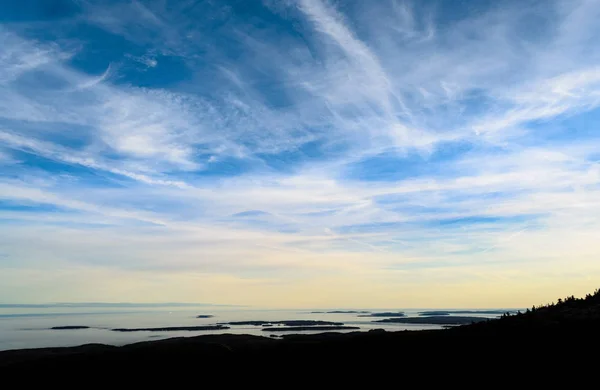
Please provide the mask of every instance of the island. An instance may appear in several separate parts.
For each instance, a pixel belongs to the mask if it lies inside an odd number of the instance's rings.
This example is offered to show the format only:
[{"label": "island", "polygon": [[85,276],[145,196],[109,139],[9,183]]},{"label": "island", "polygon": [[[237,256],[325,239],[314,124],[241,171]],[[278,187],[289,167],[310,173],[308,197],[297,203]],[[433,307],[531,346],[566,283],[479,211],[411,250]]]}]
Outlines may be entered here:
[{"label": "island", "polygon": [[283,331],[320,331],[343,330],[356,330],[360,329],[359,327],[349,326],[292,326],[288,327],[270,327],[261,329],[264,331],[278,332]]},{"label": "island", "polygon": [[361,315],[358,317],[405,317],[405,313],[403,312],[382,312],[378,313],[371,313],[367,315]]},{"label": "island", "polygon": [[200,315],[196,316],[196,318],[212,318],[215,316],[211,315]]},{"label": "island", "polygon": [[427,317],[417,317],[395,318],[389,318],[380,320],[372,321],[379,323],[395,323],[418,324],[452,325],[460,325],[488,321],[490,318],[477,317],[455,316],[429,316]]},{"label": "island", "polygon": [[284,320],[282,321],[238,321],[222,323],[219,323],[219,325],[251,325],[256,326],[273,325],[296,326],[307,326],[328,325],[341,326],[345,324],[338,322],[325,321],[311,320]]},{"label": "island", "polygon": [[202,331],[219,330],[223,330],[230,329],[230,327],[221,325],[212,325],[210,326],[190,326],[170,327],[148,328],[116,328],[110,330],[117,332],[126,332],[149,331],[153,332],[184,331]]},{"label": "island", "polygon": [[87,326],[56,326],[49,329],[54,330],[69,330],[84,329],[88,329],[91,327]]},{"label": "island", "polygon": [[445,311],[426,311],[424,312],[419,312],[418,315],[421,316],[448,316],[452,313]]},{"label": "island", "polygon": [[312,314],[367,314],[371,312],[367,311],[354,311],[350,310],[350,311],[337,310],[335,311],[324,311],[326,312],[320,311],[314,311],[310,313]]},{"label": "island", "polygon": [[444,316],[454,314],[475,314],[496,315],[501,315],[507,313],[514,313],[517,311],[509,310],[510,311],[502,310],[453,310],[451,311],[426,311],[417,313],[421,316]]},{"label": "island", "polygon": [[220,325],[229,325],[240,326],[249,325],[256,326],[269,325],[274,323],[275,322],[267,321],[231,321],[233,322],[217,323]]}]

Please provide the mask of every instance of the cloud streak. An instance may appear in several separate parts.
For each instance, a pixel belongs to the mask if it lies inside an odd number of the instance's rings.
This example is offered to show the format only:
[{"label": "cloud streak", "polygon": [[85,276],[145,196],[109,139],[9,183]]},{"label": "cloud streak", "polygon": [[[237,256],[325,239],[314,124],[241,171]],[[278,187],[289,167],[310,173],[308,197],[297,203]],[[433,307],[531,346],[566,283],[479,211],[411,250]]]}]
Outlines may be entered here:
[{"label": "cloud streak", "polygon": [[[600,59],[594,15],[600,14],[600,5],[592,1],[562,1],[448,10],[441,3],[386,1],[373,4],[304,0],[256,5],[244,10],[235,5],[182,2],[167,9],[161,1],[104,2],[80,1],[77,12],[56,20],[8,23],[0,27],[0,38],[5,44],[0,60],[0,199],[2,275],[17,275],[26,287],[28,275],[49,272],[81,289],[74,278],[96,275],[134,281],[128,300],[144,299],[152,285],[173,286],[162,301],[207,301],[211,293],[225,294],[221,303],[285,306],[287,301],[298,305],[429,306],[515,306],[557,295],[552,283],[570,294],[595,288],[590,278],[597,276],[595,235],[600,234],[600,139],[598,135],[600,95]],[[14,288],[0,291],[13,300],[40,300],[0,277],[0,284]],[[490,305],[464,296],[468,290],[487,286]],[[40,297],[53,294],[68,302],[67,291],[46,283]],[[108,300],[99,280],[87,300]],[[448,302],[442,303],[429,292],[436,286],[448,289]],[[559,271],[569,265],[575,272],[563,282]],[[521,302],[506,290],[526,292],[527,302]],[[197,279],[211,287],[194,287]]]}]

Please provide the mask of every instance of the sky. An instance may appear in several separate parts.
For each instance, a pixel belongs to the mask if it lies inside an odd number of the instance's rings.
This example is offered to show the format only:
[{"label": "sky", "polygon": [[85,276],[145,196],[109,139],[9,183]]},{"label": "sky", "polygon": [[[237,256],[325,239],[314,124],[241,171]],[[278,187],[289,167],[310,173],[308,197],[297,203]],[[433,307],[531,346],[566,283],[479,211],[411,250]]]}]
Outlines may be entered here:
[{"label": "sky", "polygon": [[0,301],[6,303],[85,302],[196,302],[274,307],[322,308],[530,307],[568,295],[579,296],[600,287],[600,26],[600,0],[496,1],[198,0],[0,0]]}]

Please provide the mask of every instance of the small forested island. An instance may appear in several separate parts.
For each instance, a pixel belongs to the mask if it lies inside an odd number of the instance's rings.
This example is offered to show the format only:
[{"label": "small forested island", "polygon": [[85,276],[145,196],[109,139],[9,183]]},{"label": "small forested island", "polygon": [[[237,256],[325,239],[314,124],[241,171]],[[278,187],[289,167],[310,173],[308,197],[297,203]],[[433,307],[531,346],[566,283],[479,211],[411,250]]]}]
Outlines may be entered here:
[{"label": "small forested island", "polygon": [[236,321],[223,323],[221,324],[228,325],[251,325],[256,326],[273,325],[296,326],[306,326],[327,325],[331,325],[340,326],[345,324],[338,322],[325,321],[313,320],[282,320],[280,321]]},{"label": "small forested island", "polygon": [[405,317],[405,313],[403,312],[381,312],[377,313],[372,313],[365,315],[361,315],[358,317]]},{"label": "small forested island", "polygon": [[54,330],[71,330],[84,329],[88,329],[91,327],[87,326],[80,326],[74,325],[76,326],[71,325],[69,326],[58,326],[52,327],[49,329]]},{"label": "small forested island", "polygon": [[421,316],[440,316],[456,314],[472,314],[493,315],[501,315],[507,313],[514,313],[517,311],[511,310],[455,310],[450,311],[426,311],[417,313]]},{"label": "small forested island", "polygon": [[334,311],[314,311],[310,313],[313,314],[364,314],[371,313],[368,311],[355,311],[351,310],[347,311],[341,310],[336,310]]},{"label": "small forested island", "polygon": [[447,316],[444,315],[440,316],[415,317],[395,318],[390,318],[378,320],[372,322],[385,323],[396,323],[419,324],[426,324],[449,325],[457,325],[468,324],[490,320],[488,318],[478,317],[452,316]]},{"label": "small forested island", "polygon": [[419,316],[449,316],[451,313],[447,311],[427,311],[423,312],[418,312]]},{"label": "small forested island", "polygon": [[196,318],[201,318],[199,319],[206,318],[212,318],[215,316],[211,315],[197,315]]},{"label": "small forested island", "polygon": [[361,327],[347,326],[339,326],[333,325],[331,326],[301,326],[271,327],[263,328],[262,331],[280,332],[287,331],[287,332],[294,331],[321,331],[344,330],[357,330]]}]

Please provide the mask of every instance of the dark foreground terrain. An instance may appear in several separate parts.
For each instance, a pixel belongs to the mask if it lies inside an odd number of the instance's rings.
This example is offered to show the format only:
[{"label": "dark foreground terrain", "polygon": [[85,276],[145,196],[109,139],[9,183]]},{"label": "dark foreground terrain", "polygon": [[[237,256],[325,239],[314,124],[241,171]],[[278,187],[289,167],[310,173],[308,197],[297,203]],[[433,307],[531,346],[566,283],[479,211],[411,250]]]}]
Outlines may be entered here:
[{"label": "dark foreground terrain", "polygon": [[565,383],[570,388],[585,388],[586,380],[595,389],[600,355],[600,291],[583,299],[567,298],[556,303],[502,318],[444,330],[391,332],[379,331],[285,336],[277,339],[243,335],[211,335],[144,342],[118,347],[91,344],[72,348],[49,348],[0,352],[0,371],[2,378],[17,377],[21,388],[34,384],[94,387],[100,382],[106,381],[121,389],[125,384],[148,385],[154,389],[160,384],[187,381],[189,388],[217,385],[226,389],[236,385],[253,388],[257,385],[274,382],[278,387],[297,388],[300,381],[317,388],[383,384],[399,387],[471,387],[494,388],[499,387],[524,388],[526,383],[535,388],[550,384],[553,388]]}]

